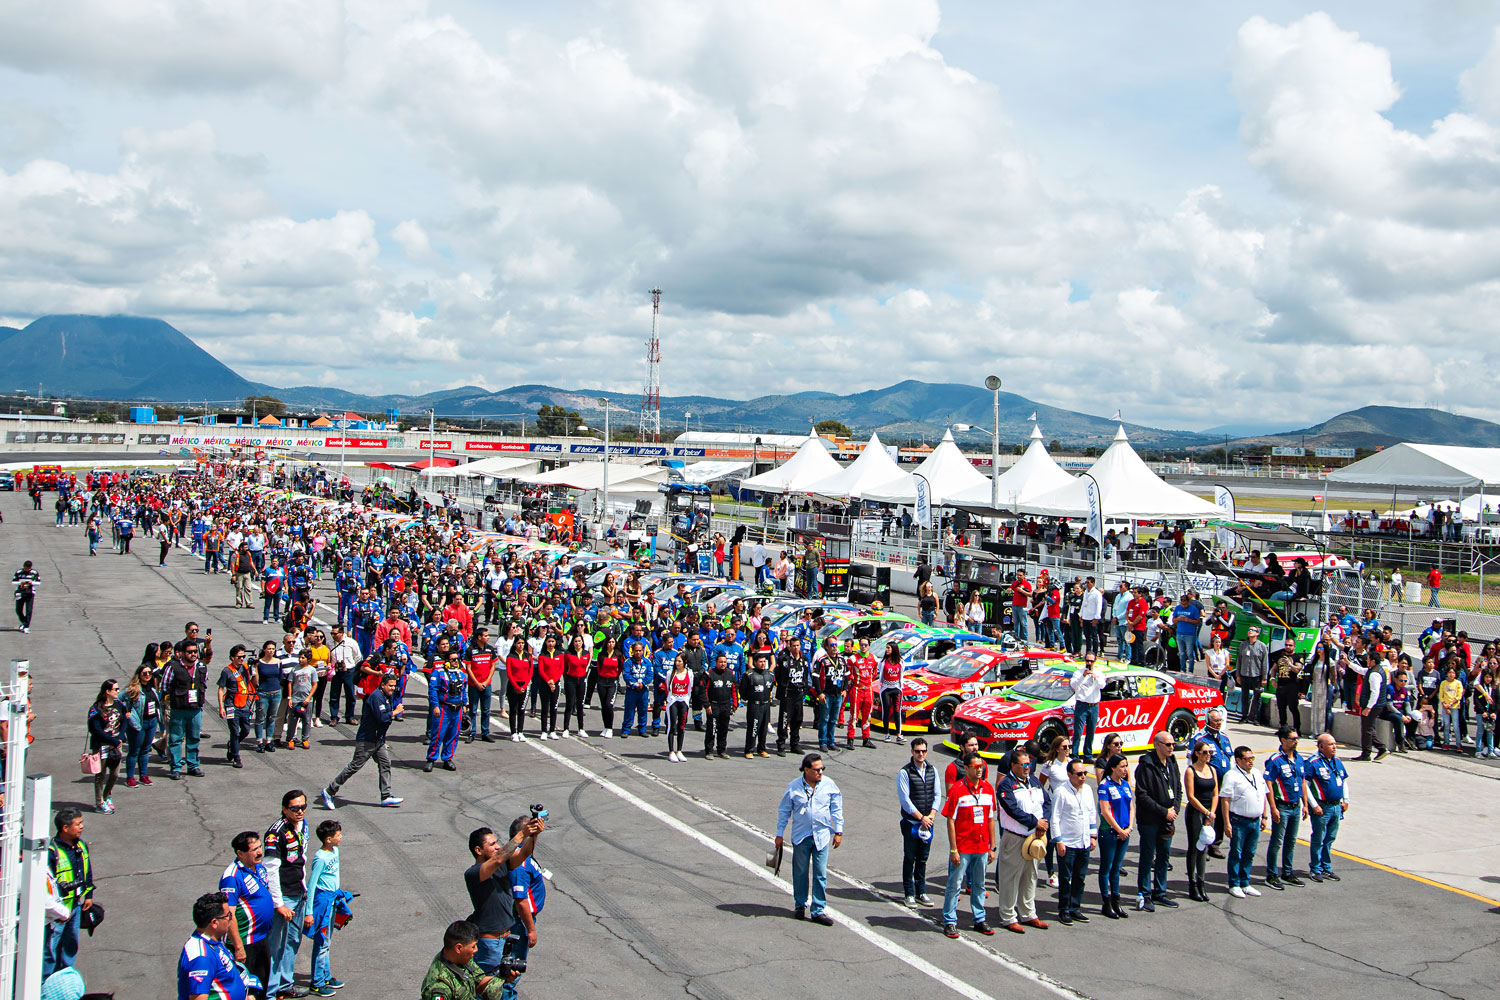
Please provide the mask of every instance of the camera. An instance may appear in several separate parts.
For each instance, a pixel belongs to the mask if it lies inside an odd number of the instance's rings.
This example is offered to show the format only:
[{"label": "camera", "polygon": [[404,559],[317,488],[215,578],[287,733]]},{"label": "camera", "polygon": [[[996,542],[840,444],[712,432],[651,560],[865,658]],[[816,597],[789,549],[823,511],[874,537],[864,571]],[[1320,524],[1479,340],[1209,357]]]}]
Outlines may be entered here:
[{"label": "camera", "polygon": [[530,816],[534,819],[547,819],[549,814],[547,809],[542,804],[534,804],[530,806]]}]

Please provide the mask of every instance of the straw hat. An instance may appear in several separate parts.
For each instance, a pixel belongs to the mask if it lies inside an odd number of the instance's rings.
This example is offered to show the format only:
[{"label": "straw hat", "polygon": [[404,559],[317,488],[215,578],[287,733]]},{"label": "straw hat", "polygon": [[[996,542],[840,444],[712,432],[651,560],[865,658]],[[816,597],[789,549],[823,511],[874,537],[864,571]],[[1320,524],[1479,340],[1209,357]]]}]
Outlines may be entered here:
[{"label": "straw hat", "polygon": [[1035,830],[1024,838],[1021,850],[1023,857],[1036,861],[1042,860],[1046,857],[1047,839],[1045,832]]}]

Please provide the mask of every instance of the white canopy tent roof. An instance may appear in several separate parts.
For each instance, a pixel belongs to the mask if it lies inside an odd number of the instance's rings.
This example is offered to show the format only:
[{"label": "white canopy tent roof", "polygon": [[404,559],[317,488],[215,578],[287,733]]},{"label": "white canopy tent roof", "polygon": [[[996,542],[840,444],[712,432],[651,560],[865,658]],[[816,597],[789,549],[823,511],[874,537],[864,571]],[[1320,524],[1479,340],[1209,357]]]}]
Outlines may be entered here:
[{"label": "white canopy tent roof", "polygon": [[[1500,495],[1475,493],[1462,498],[1456,505],[1464,521],[1478,522],[1482,510],[1494,511],[1500,503]],[[1410,516],[1425,518],[1429,516],[1434,504],[1422,504],[1405,512]],[[1446,511],[1455,506],[1453,502],[1437,501],[1436,506]]]},{"label": "white canopy tent roof", "polygon": [[999,507],[993,506],[992,485],[988,479],[983,479],[982,483],[954,494],[948,498],[946,504],[984,515],[1015,511],[1018,505],[1065,486],[1073,481],[1073,477],[1058,466],[1046,449],[1043,434],[1038,425],[1034,425],[1027,449],[1013,465],[998,477]]},{"label": "white canopy tent roof", "polygon": [[777,494],[784,493],[807,492],[806,487],[840,472],[841,468],[829,453],[823,442],[815,437],[808,437],[793,456],[776,468],[744,480],[740,484],[741,489]]},{"label": "white canopy tent roof", "polygon": [[508,478],[514,476],[534,475],[537,471],[538,462],[532,459],[515,456],[502,455],[482,459],[456,467],[465,473],[471,475],[479,475],[497,478]]},{"label": "white canopy tent roof", "polygon": [[[576,463],[533,476],[521,477],[516,481],[529,485],[558,486],[587,491],[602,490],[604,477],[604,463],[600,461],[586,461]],[[657,465],[628,465],[612,462],[609,469],[609,481],[612,492],[616,486],[637,490],[652,489],[646,484],[666,481],[669,471],[666,467]]]},{"label": "white canopy tent roof", "polygon": [[988,489],[990,480],[979,472],[958,448],[949,429],[938,445],[919,466],[894,488],[867,492],[862,499],[899,504],[915,504],[916,477],[920,475],[929,483],[932,506],[943,506],[953,494],[982,487]]},{"label": "white canopy tent roof", "polygon": [[1486,448],[1400,443],[1329,474],[1328,482],[1457,489],[1500,486],[1500,448]]},{"label": "white canopy tent roof", "polygon": [[749,462],[727,461],[703,461],[685,465],[677,471],[682,482],[697,485],[707,484],[743,472],[749,468]]},{"label": "white canopy tent roof", "polygon": [[910,474],[901,471],[876,434],[872,433],[871,438],[854,462],[834,474],[796,491],[834,498],[863,498],[907,489],[910,482]]},{"label": "white canopy tent roof", "polygon": [[[1149,469],[1130,445],[1121,425],[1111,445],[1088,471],[1098,484],[1101,511],[1105,519],[1197,519],[1222,517],[1224,512],[1215,504],[1168,484]],[[1060,517],[1088,517],[1088,476],[1080,476],[1064,485],[1015,505],[1021,513]]]}]

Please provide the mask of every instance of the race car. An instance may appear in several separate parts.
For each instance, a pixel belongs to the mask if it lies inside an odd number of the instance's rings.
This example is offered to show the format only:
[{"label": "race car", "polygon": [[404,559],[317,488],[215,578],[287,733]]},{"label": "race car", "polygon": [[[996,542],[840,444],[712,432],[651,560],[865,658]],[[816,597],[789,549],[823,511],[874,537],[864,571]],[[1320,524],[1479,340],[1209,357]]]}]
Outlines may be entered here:
[{"label": "race car", "polygon": [[[1214,687],[1147,668],[1114,663],[1100,663],[1104,687],[1093,746],[1084,749],[1091,755],[1102,745],[1106,734],[1120,734],[1126,751],[1148,750],[1154,733],[1165,730],[1180,744],[1205,723],[1209,709],[1223,705],[1223,694]],[[1045,746],[1058,735],[1071,737],[1073,694],[1069,681],[1081,663],[1056,658],[1000,696],[975,698],[963,704],[954,714],[945,746],[957,751],[968,734],[977,735],[981,754],[996,759],[1017,745],[1033,739]]]},{"label": "race car", "polygon": [[[982,696],[998,694],[1031,674],[1035,668],[1057,662],[1057,654],[1042,650],[1009,649],[994,645],[970,645],[930,662],[920,662],[903,675],[903,731],[948,731],[955,714],[965,702]],[[903,633],[894,631],[881,639],[897,639]],[[877,717],[884,719],[877,705]]]},{"label": "race car", "polygon": [[889,643],[897,643],[901,647],[903,664],[909,669],[923,663],[940,660],[956,650],[972,646],[997,645],[999,641],[976,632],[942,626],[917,625],[913,627],[896,629],[886,633],[871,643],[871,654],[877,659],[883,659]]},{"label": "race car", "polygon": [[920,627],[920,623],[904,615],[884,610],[878,612],[863,609],[852,612],[841,611],[825,615],[826,625],[816,633],[816,643],[820,648],[825,639],[831,638],[840,644],[847,638],[874,640],[893,630]]}]

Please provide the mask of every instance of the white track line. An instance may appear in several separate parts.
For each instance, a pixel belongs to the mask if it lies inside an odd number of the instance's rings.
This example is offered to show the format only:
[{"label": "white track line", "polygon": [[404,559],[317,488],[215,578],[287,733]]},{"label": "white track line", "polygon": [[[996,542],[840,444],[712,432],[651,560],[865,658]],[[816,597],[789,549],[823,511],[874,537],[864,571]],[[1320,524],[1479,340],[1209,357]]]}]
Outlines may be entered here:
[{"label": "white track line", "polygon": [[[722,843],[693,828],[628,791],[548,747],[529,742],[531,747],[671,828],[785,892],[791,892],[791,884],[775,875],[764,866],[747,859]],[[969,1000],[996,1000],[992,996],[967,983],[852,919],[832,910],[827,910],[833,920],[875,946]]]},{"label": "white track line", "polygon": [[[677,786],[670,781],[601,747],[581,740],[575,742],[653,782],[687,802],[729,823],[749,834],[770,843],[773,839],[772,835],[740,817]],[[1088,995],[1007,955],[963,936],[954,943],[967,947],[1011,973],[1038,985],[1064,1000],[1093,1000]],[[903,904],[895,902],[884,892],[867,882],[829,866],[828,872],[850,885],[860,888],[902,915],[911,916],[913,912]],[[551,749],[531,744],[553,756],[557,756]],[[756,874],[766,874],[764,869],[756,867]],[[862,925],[857,925],[860,931],[868,930]],[[573,761],[563,758],[573,767]],[[837,913],[835,919],[843,920]]]}]

